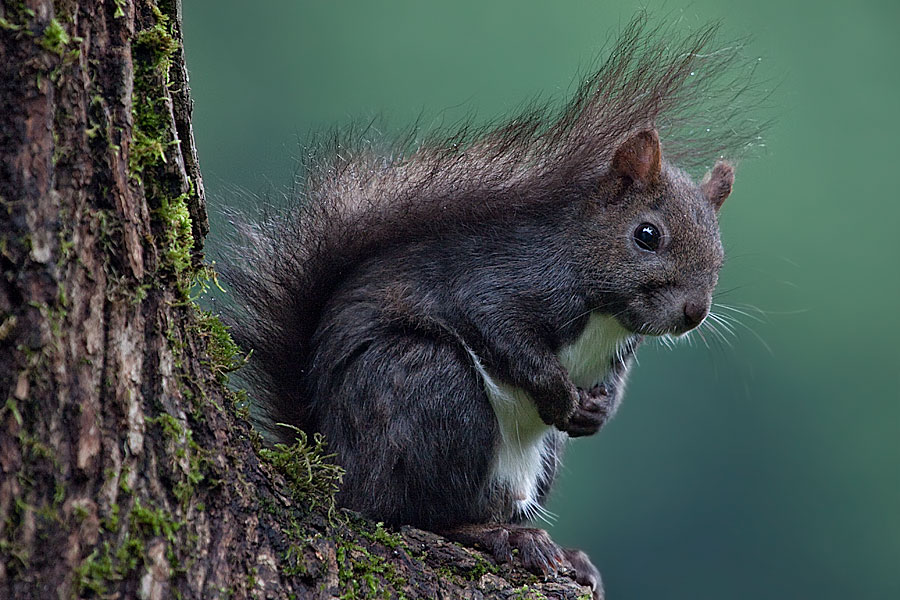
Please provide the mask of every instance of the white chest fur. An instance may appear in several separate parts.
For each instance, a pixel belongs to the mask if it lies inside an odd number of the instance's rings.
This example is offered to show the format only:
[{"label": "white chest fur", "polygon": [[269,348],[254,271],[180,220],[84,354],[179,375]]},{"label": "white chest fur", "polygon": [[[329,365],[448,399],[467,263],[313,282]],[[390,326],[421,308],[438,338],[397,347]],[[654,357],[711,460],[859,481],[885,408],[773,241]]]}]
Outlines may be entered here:
[{"label": "white chest fur", "polygon": [[606,374],[614,356],[619,352],[620,344],[632,335],[613,318],[605,315],[592,314],[584,330],[574,342],[562,348],[558,354],[559,359],[568,372],[571,379],[578,387],[589,388],[600,382]]},{"label": "white chest fur", "polygon": [[[563,435],[553,427],[547,425],[540,419],[535,406],[528,393],[521,389],[504,383],[489,373],[475,354],[469,351],[473,361],[483,380],[486,393],[497,417],[501,437],[491,468],[491,483],[509,491],[521,516],[532,518],[541,511],[537,501],[537,491],[544,471],[544,460],[551,458],[545,450],[549,436]],[[611,317],[596,314],[591,316],[582,334],[573,342],[560,350],[558,357],[576,385],[583,388],[590,387],[602,380],[620,343],[630,334]]]}]

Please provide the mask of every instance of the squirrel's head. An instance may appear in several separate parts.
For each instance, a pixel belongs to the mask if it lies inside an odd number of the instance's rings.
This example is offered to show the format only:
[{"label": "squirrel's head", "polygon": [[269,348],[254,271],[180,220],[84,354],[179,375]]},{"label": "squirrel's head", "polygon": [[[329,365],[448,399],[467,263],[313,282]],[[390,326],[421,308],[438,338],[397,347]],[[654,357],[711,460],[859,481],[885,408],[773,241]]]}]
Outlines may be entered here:
[{"label": "squirrel's head", "polygon": [[614,316],[627,330],[648,335],[682,334],[698,326],[709,312],[713,292],[724,257],[718,226],[718,211],[732,190],[734,168],[727,162],[718,162],[698,186],[682,171],[663,160],[657,130],[649,129],[638,133],[627,140],[616,151],[608,174],[599,185],[588,207],[590,214],[584,247],[591,248],[591,256],[583,258],[583,264],[590,264],[589,294],[596,309]]}]

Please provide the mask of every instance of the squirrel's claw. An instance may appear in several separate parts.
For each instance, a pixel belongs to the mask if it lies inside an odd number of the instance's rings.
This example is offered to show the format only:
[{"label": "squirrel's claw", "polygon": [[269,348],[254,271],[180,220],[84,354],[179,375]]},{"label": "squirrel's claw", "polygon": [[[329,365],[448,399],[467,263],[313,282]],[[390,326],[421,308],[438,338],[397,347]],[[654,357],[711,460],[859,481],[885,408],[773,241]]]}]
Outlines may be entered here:
[{"label": "squirrel's claw", "polygon": [[510,524],[482,524],[464,526],[442,532],[445,536],[465,544],[478,546],[489,551],[498,563],[505,563],[517,560],[528,570],[537,575],[545,577],[556,574],[570,563],[566,554],[550,537],[545,530]]},{"label": "squirrel's claw", "polygon": [[567,560],[574,570],[576,582],[582,585],[590,587],[592,591],[592,600],[604,600],[605,596],[600,573],[590,560],[585,552],[575,549],[564,549],[563,552]]}]

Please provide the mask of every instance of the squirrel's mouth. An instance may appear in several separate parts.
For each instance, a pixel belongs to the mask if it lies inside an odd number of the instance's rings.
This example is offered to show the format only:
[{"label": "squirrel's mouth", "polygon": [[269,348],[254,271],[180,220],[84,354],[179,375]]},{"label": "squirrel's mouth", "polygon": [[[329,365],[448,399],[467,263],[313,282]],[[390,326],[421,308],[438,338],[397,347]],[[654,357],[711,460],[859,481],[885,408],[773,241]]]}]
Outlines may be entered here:
[{"label": "squirrel's mouth", "polygon": [[632,314],[628,311],[618,316],[619,323],[626,329],[636,334],[653,337],[667,337],[679,338],[699,327],[705,321],[708,310],[704,310],[701,315],[699,310],[693,314],[683,316],[679,315],[666,319],[651,319]]},{"label": "squirrel's mouth", "polygon": [[663,328],[647,325],[635,332],[644,335],[654,337],[661,337],[665,336],[677,338],[684,336],[700,326],[702,321],[696,325],[686,326],[675,326]]},{"label": "squirrel's mouth", "polygon": [[670,327],[664,328],[655,326],[651,324],[645,324],[635,330],[635,333],[646,336],[653,337],[662,337],[666,336],[671,337],[680,337],[691,330],[681,330],[678,328]]}]

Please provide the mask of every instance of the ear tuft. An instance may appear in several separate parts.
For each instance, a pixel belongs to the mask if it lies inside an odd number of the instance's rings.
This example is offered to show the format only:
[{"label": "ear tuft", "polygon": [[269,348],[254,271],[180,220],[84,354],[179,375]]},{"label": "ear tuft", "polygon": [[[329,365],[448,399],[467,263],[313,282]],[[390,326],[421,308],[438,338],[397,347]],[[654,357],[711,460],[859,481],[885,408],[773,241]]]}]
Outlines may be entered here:
[{"label": "ear tuft", "polygon": [[653,184],[658,180],[661,168],[661,151],[658,133],[655,129],[650,129],[639,132],[627,140],[616,150],[612,162],[613,171],[636,182],[646,185]]},{"label": "ear tuft", "polygon": [[731,193],[734,181],[734,168],[729,162],[719,160],[715,165],[714,168],[705,175],[701,184],[701,191],[710,203],[711,203],[717,211]]}]

